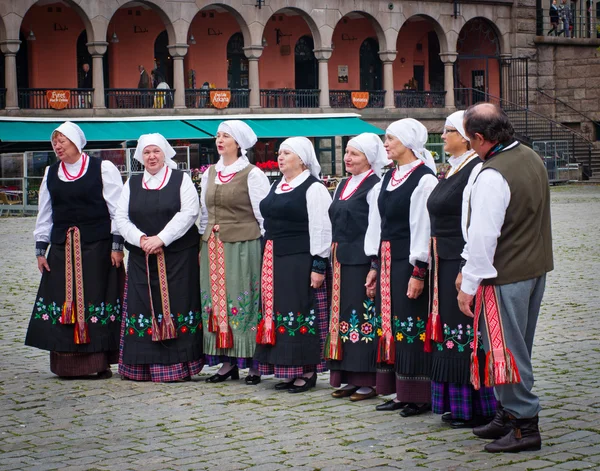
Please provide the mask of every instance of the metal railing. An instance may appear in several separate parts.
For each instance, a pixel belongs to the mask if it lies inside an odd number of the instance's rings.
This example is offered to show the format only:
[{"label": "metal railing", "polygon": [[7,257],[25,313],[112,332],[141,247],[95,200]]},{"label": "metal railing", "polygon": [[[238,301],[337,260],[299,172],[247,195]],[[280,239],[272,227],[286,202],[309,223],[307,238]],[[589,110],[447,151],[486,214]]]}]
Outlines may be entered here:
[{"label": "metal railing", "polygon": [[[355,108],[352,99],[352,92],[365,92],[360,90],[330,90],[330,106],[333,108]],[[368,102],[365,108],[383,108],[384,106],[385,90],[368,90],[369,96]]]},{"label": "metal railing", "polygon": [[441,108],[445,107],[445,99],[446,91],[427,91],[405,90],[398,90],[394,92],[394,103],[396,108]]},{"label": "metal railing", "polygon": [[319,98],[320,90],[316,89],[260,89],[260,106],[263,108],[317,108],[319,105]]},{"label": "metal railing", "polygon": [[0,109],[4,109],[6,106],[6,88],[0,88]]},{"label": "metal railing", "polygon": [[64,108],[77,109],[81,109],[92,108],[93,100],[93,89],[68,88],[62,89],[30,88],[20,88],[18,91],[18,106],[22,109],[60,109]]},{"label": "metal railing", "polygon": [[600,24],[599,20],[596,16],[595,8],[591,11],[586,7],[585,2],[578,2],[579,4],[569,2],[569,7],[572,15],[565,14],[561,4],[558,5],[558,10],[553,12],[548,8],[537,9],[537,17],[536,34],[539,36],[557,36],[577,38],[600,38],[600,34],[597,30],[597,25]]},{"label": "metal railing", "polygon": [[186,107],[191,108],[213,108],[210,97],[210,92],[213,91],[219,92],[230,91],[230,100],[228,108],[249,108],[249,89],[185,89],[185,99]]},{"label": "metal railing", "polygon": [[539,94],[544,96],[555,102],[555,103],[559,103],[577,114],[584,118],[585,120],[597,125],[600,124],[600,121],[592,119],[592,118],[586,115],[561,99],[551,95],[543,90],[539,88],[535,89]]},{"label": "metal railing", "polygon": [[144,109],[148,109],[173,108],[175,89],[105,89],[105,104],[107,108]]}]

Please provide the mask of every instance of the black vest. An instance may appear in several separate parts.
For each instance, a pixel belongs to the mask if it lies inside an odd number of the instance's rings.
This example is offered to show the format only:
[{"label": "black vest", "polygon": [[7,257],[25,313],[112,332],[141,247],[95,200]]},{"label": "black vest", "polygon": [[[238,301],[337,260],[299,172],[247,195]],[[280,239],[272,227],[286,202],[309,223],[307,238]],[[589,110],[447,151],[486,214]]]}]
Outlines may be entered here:
[{"label": "black vest", "polygon": [[378,200],[378,205],[381,217],[381,241],[390,241],[392,258],[397,260],[408,259],[410,254],[410,199],[414,191],[418,185],[422,177],[428,174],[434,175],[433,171],[423,164],[417,167],[401,185],[401,186],[393,191],[385,191],[393,174],[392,170],[388,171],[383,179],[382,188]]},{"label": "black vest", "polygon": [[60,161],[49,167],[47,178],[47,185],[52,203],[52,213],[53,225],[51,233],[51,243],[61,244],[65,242],[66,232],[69,228],[75,226],[79,229],[82,241],[91,242],[111,238],[111,222],[109,210],[103,196],[103,188],[101,168],[102,161],[97,158],[89,157],[89,164],[87,170],[82,177],[74,181],[64,182],[58,176]]},{"label": "black vest", "polygon": [[353,195],[348,200],[341,200],[341,192],[349,179],[343,179],[329,209],[329,215],[332,225],[332,241],[338,244],[336,253],[337,259],[341,264],[352,265],[370,264],[370,257],[366,256],[364,250],[364,239],[368,224],[369,206],[367,200],[367,193],[381,180],[373,173],[361,184]]},{"label": "black vest", "polygon": [[[180,189],[183,179],[183,172],[169,169],[172,173],[167,185],[160,190],[146,190],[142,185],[143,174],[132,175],[129,182],[130,191],[129,212],[129,219],[137,228],[148,236],[158,235],[171,220],[181,209]],[[183,236],[175,240],[167,247],[163,247],[165,252],[177,252],[199,244],[198,229],[194,223]],[[131,251],[141,255],[145,253],[138,247],[126,242],[126,247]]]},{"label": "black vest", "polygon": [[482,162],[479,158],[475,158],[464,166],[459,172],[446,179],[441,180],[432,192],[428,200],[427,205],[431,223],[431,236],[437,238],[438,257],[445,259],[460,259],[465,242],[463,238],[461,224],[463,193],[472,170],[476,165]]},{"label": "black vest", "polygon": [[273,240],[274,255],[285,255],[306,252],[310,252],[310,240],[308,228],[308,216],[306,194],[309,187],[319,180],[310,174],[304,183],[289,192],[276,194],[275,190],[279,181],[274,182],[267,197],[260,202],[260,210],[264,220],[265,240]]}]

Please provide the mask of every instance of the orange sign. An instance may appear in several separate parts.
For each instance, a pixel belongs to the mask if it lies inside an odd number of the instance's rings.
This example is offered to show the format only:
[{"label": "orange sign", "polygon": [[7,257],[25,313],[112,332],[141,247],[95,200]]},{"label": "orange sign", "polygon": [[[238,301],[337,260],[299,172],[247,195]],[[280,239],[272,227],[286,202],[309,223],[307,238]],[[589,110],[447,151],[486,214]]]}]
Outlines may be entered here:
[{"label": "orange sign", "polygon": [[54,109],[63,109],[67,107],[69,103],[70,99],[70,90],[46,90],[46,96],[49,106]]},{"label": "orange sign", "polygon": [[231,91],[218,91],[212,90],[214,91],[210,91],[210,98],[212,105],[216,108],[221,109],[225,108],[229,105],[231,97]]},{"label": "orange sign", "polygon": [[369,92],[352,92],[351,95],[353,105],[357,108],[361,109],[366,107],[368,103],[369,99]]}]

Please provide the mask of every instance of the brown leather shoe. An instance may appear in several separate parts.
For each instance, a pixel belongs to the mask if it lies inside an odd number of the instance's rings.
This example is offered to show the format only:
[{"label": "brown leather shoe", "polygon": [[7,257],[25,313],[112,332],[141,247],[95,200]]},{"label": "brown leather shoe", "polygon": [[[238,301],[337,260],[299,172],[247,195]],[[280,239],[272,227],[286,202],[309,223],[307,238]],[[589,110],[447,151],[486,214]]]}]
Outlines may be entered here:
[{"label": "brown leather shoe", "polygon": [[355,392],[355,393],[350,396],[350,401],[354,402],[361,401],[363,400],[372,398],[377,396],[377,393],[374,388],[371,388],[371,391],[367,393],[363,394]]},{"label": "brown leather shoe", "polygon": [[331,396],[335,398],[343,398],[352,396],[359,388],[355,387],[356,388],[346,389],[338,389],[332,392]]},{"label": "brown leather shoe", "polygon": [[484,439],[498,439],[503,437],[509,433],[512,429],[510,424],[508,415],[499,403],[498,407],[495,415],[491,422],[485,425],[478,426],[473,428],[473,434]]},{"label": "brown leather shoe", "polygon": [[512,430],[506,435],[488,444],[484,447],[485,451],[492,453],[508,452],[513,453],[524,451],[533,451],[541,449],[541,437],[538,424],[538,415],[532,418],[522,419],[511,418]]}]

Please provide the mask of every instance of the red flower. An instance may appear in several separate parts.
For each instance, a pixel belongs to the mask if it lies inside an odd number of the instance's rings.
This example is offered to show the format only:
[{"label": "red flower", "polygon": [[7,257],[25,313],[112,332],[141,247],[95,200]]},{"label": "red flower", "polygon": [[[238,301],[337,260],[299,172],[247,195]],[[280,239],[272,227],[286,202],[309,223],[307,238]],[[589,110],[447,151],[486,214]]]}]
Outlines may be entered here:
[{"label": "red flower", "polygon": [[134,330],[133,328],[129,328],[129,335],[133,335],[134,334]]},{"label": "red flower", "polygon": [[148,328],[147,331],[148,334],[151,335],[152,335],[152,328]]},{"label": "red flower", "polygon": [[186,333],[188,330],[187,326],[182,326],[181,328],[181,332],[184,333]]},{"label": "red flower", "polygon": [[284,334],[286,331],[286,330],[284,326],[280,326],[278,329],[278,330],[280,334]]},{"label": "red flower", "polygon": [[308,331],[307,327],[305,326],[301,326],[299,330],[301,334],[306,334]]}]

